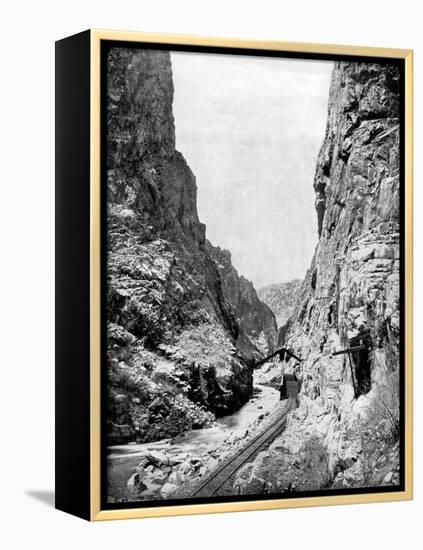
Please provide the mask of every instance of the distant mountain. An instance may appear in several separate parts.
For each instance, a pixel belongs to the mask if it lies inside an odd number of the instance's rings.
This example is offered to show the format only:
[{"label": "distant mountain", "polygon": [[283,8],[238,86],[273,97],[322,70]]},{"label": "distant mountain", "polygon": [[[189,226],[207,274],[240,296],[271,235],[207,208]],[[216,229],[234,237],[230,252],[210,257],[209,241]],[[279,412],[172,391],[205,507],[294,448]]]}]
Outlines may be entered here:
[{"label": "distant mountain", "polygon": [[284,283],[273,284],[260,288],[257,292],[259,299],[267,305],[272,310],[275,315],[278,327],[285,325],[291,315],[292,315],[303,280],[295,279],[294,280]]}]

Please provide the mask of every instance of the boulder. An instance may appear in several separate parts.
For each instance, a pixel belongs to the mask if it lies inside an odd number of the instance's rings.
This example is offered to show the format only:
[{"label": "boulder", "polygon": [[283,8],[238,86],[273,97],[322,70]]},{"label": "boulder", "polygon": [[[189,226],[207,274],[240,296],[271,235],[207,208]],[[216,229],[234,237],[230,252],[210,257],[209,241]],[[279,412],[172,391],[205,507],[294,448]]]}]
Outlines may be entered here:
[{"label": "boulder", "polygon": [[166,454],[159,451],[149,451],[145,456],[146,460],[151,464],[160,468],[164,466],[168,466],[169,464],[169,460]]},{"label": "boulder", "polygon": [[160,491],[161,495],[165,498],[167,498],[178,489],[178,486],[175,484],[168,482],[167,482],[161,487]]},{"label": "boulder", "polygon": [[394,474],[393,472],[388,472],[384,477],[382,481],[382,483],[387,485],[391,484],[392,480],[393,480]]}]

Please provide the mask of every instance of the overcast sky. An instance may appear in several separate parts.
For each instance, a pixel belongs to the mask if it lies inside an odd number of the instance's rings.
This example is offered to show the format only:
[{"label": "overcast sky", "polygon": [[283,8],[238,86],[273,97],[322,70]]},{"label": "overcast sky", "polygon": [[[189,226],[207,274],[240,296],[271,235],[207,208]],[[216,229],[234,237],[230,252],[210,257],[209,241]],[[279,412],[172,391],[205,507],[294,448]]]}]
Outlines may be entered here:
[{"label": "overcast sky", "polygon": [[317,221],[314,206],[313,179],[318,151],[324,136],[330,78],[333,64],[330,62],[171,52],[175,92],[174,109],[177,148],[185,157],[196,177],[198,190],[198,210],[200,219],[207,227],[207,237],[213,244],[231,250],[233,263],[239,273],[252,280],[256,288],[269,284],[303,277],[310,263],[317,240]]}]

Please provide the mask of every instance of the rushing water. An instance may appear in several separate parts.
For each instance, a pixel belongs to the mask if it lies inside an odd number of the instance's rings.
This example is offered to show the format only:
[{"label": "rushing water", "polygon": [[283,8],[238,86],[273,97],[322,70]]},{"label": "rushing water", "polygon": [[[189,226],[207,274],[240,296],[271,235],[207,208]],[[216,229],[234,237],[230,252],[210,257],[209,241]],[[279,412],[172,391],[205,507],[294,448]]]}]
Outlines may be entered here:
[{"label": "rushing water", "polygon": [[143,444],[118,445],[109,447],[108,452],[108,492],[116,498],[125,498],[127,493],[127,482],[140,462],[140,456],[147,451],[160,451],[172,456],[187,454],[194,456],[218,448],[230,434],[242,435],[248,427],[259,415],[268,412],[272,412],[279,399],[279,392],[273,388],[256,384],[256,395],[235,413],[218,419],[213,427],[196,430],[192,430],[184,433],[174,438]]}]

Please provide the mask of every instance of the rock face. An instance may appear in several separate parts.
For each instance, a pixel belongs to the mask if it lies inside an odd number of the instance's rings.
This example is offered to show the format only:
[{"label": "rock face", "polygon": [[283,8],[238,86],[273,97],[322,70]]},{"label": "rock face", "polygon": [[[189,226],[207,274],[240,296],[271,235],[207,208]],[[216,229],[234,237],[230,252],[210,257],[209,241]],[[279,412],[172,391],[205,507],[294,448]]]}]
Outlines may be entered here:
[{"label": "rock face", "polygon": [[[319,452],[326,453],[325,460],[330,476],[325,475],[324,487],[394,485],[398,483],[399,391],[398,380],[399,358],[399,271],[400,265],[399,220],[400,196],[399,72],[395,65],[337,62],[334,67],[330,92],[326,133],[318,158],[314,184],[319,232],[319,242],[309,270],[301,288],[295,311],[283,341],[304,359],[303,363],[288,362],[285,372],[295,372],[302,381],[300,408],[293,412],[286,432],[260,460],[276,464],[283,446],[285,458],[291,454],[293,460],[310,438],[317,438]],[[309,487],[309,482],[293,477],[287,477],[256,462],[254,472],[240,481],[247,493],[257,477],[267,480],[275,491]],[[360,347],[351,356],[351,364],[347,353],[333,356],[332,351]],[[282,465],[282,471],[288,472],[291,463]]]},{"label": "rock face", "polygon": [[260,288],[257,292],[259,299],[265,303],[273,312],[275,315],[278,327],[284,327],[293,313],[302,283],[301,279],[297,279],[284,283],[273,284]]},{"label": "rock face", "polygon": [[258,358],[260,354],[265,354],[273,351],[278,339],[278,333],[275,315],[265,301],[260,299],[252,283],[242,276],[239,276],[231,261],[231,255],[229,251],[214,247],[207,240],[206,245],[207,251],[216,264],[218,269],[221,281],[223,294],[239,324],[241,329],[238,339],[238,347],[246,354]]},{"label": "rock face", "polygon": [[[212,420],[214,414],[221,415],[235,410],[250,397],[252,389],[252,364],[266,346],[272,346],[275,339],[275,325],[273,315],[258,299],[251,284],[238,276],[227,260],[223,270],[214,258],[224,253],[206,243],[204,226],[197,216],[195,178],[182,155],[175,150],[175,131],[172,111],[173,85],[169,52],[120,48],[110,48],[107,60],[107,265],[108,295],[107,300],[109,393],[108,397],[109,443],[135,440],[146,441],[176,434],[185,429],[203,426]],[[262,313],[249,315],[247,303],[259,308]],[[230,283],[225,277],[230,271]]]}]

